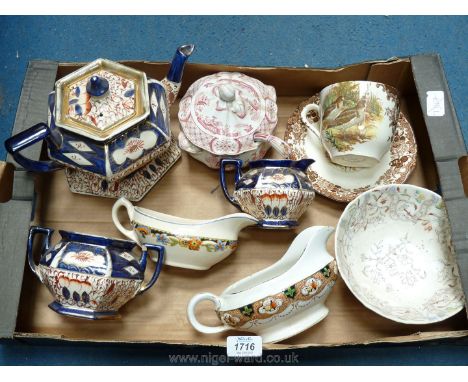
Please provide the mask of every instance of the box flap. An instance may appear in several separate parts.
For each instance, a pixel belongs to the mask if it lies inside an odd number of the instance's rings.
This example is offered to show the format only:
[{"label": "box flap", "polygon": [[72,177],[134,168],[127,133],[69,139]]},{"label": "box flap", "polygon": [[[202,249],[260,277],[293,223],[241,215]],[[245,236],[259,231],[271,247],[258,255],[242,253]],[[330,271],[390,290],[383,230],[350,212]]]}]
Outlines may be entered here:
[{"label": "box flap", "polygon": [[[445,77],[440,57],[435,55],[412,56],[411,61],[413,74],[418,94],[429,136],[439,176],[441,189],[446,203],[452,230],[452,239],[456,253],[460,273],[466,301],[468,297],[468,234],[466,220],[468,213],[468,200],[464,191],[462,176],[459,166],[459,160],[467,155],[466,149],[458,120],[456,115],[448,85]],[[434,98],[434,94],[439,96]]]},{"label": "box flap", "polygon": [[[7,203],[0,204],[0,255],[2,266],[2,276],[0,280],[0,332],[0,338],[13,337],[15,327],[24,269],[28,230],[33,212],[34,198],[34,179],[31,173],[18,169],[13,173],[13,182],[11,198]],[[47,121],[47,95],[53,89],[57,70],[57,63],[49,61],[32,61],[29,65],[26,74],[20,98],[12,134],[22,131],[41,121]],[[31,147],[24,154],[33,159],[39,159],[42,145],[38,144]],[[12,158],[8,155],[7,162],[14,163]]]}]

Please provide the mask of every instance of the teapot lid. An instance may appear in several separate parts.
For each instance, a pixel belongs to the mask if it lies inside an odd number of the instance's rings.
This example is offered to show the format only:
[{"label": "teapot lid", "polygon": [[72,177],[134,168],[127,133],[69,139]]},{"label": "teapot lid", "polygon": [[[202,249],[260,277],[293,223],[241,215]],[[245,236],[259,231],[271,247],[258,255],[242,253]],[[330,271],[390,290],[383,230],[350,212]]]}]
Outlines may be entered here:
[{"label": "teapot lid", "polygon": [[146,118],[149,114],[148,87],[145,73],[106,59],[98,59],[60,79],[56,83],[56,104],[55,109],[56,125],[62,128],[97,141],[107,140],[122,132]]},{"label": "teapot lid", "polygon": [[277,125],[277,116],[276,93],[273,87],[264,84],[258,80],[238,72],[220,72],[201,78],[193,83],[180,102],[178,115],[182,131],[191,143],[205,150],[217,155],[235,155],[256,148],[257,144],[254,140],[254,133],[271,134]]}]

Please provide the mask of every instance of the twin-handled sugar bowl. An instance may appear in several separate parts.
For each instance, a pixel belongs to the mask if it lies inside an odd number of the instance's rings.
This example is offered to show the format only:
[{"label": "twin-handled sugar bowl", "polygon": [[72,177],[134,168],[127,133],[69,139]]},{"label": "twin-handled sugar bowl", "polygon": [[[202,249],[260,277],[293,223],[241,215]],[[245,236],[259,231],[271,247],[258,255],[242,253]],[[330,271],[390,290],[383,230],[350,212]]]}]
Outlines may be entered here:
[{"label": "twin-handled sugar bowl", "polygon": [[[58,80],[55,85],[55,91],[49,95],[49,120],[47,124],[42,122],[12,137],[5,142],[6,149],[22,167],[30,171],[45,172],[65,167],[67,171],[67,177],[72,191],[105,196],[109,188],[117,188],[123,179],[165,153],[171,145],[171,135],[169,115],[169,108],[174,101],[178,93],[185,63],[194,50],[194,45],[185,45],[178,48],[166,77],[160,81],[148,78],[144,72],[106,59],[98,59]],[[44,140],[47,144],[49,160],[36,161],[22,155],[22,151],[33,144]],[[154,177],[148,175],[148,184],[136,184],[133,186],[143,188],[154,185]],[[91,183],[86,189],[71,183],[80,181]],[[141,193],[132,200],[141,199]]]},{"label": "twin-handled sugar bowl", "polygon": [[[56,300],[48,306],[58,313],[79,318],[94,319],[114,318],[119,316],[118,309],[134,297],[146,291],[154,285],[160,274],[164,258],[164,247],[157,245],[147,245],[142,247],[141,257],[137,260],[133,253],[137,243],[129,241],[66,231],[59,231],[61,239],[57,244],[51,246],[52,229],[34,226],[30,228],[27,251],[29,266],[39,279],[49,290]],[[155,251],[157,262],[154,271],[149,281],[144,285],[144,277],[149,251]],[[33,253],[33,244],[36,234],[46,235],[43,241],[43,252],[40,258],[39,265],[35,263]]]},{"label": "twin-handled sugar bowl", "polygon": [[[315,193],[306,174],[307,168],[314,163],[314,159],[290,160],[279,160],[265,159],[250,162],[248,172],[242,173],[242,161],[234,159],[222,159],[220,173],[220,180],[223,192],[228,201],[245,212],[259,219],[259,225],[265,228],[290,228],[296,226],[300,218],[315,197]],[[226,169],[229,166],[235,167],[235,188],[233,194],[229,194],[226,178]]]}]

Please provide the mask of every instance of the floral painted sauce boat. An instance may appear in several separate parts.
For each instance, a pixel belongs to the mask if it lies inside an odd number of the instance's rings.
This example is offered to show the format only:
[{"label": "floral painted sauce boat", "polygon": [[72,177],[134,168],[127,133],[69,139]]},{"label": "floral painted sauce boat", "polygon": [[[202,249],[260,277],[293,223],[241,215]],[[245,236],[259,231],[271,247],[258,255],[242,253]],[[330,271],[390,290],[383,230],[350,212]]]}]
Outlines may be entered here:
[{"label": "floral painted sauce boat", "polygon": [[[233,214],[210,220],[197,220],[181,218],[134,206],[127,199],[121,198],[113,205],[112,216],[115,226],[127,237],[139,243],[160,245],[165,247],[166,253],[165,264],[172,266],[198,270],[206,270],[230,255],[238,247],[238,233],[247,226],[254,226],[258,224],[258,220],[247,214],[241,213]],[[118,210],[122,207],[126,208],[133,229],[129,230],[122,226],[118,216]]]},{"label": "floral painted sauce boat", "polygon": [[[47,287],[56,300],[48,306],[53,310],[61,314],[78,318],[95,319],[118,318],[118,309],[134,297],[146,291],[154,285],[160,274],[164,258],[164,247],[155,245],[149,245],[143,248],[140,260],[138,262],[132,253],[136,245],[134,242],[59,230],[62,239],[55,246],[51,247],[52,229],[34,226],[30,228],[27,253],[30,268]],[[143,285],[145,269],[147,264],[148,250],[153,250],[157,252],[157,264],[149,282]],[[34,238],[38,233],[46,236],[43,243],[44,249],[38,265],[35,264],[32,251]]]},{"label": "floral painted sauce boat", "polygon": [[[12,137],[5,141],[6,150],[14,157],[16,162],[29,171],[46,172],[62,168],[83,173],[82,180],[100,184],[88,187],[88,193],[102,195],[98,187],[103,182],[108,184],[125,178],[163,154],[170,147],[172,142],[170,126],[169,109],[176,97],[180,88],[184,65],[194,49],[194,45],[185,45],[178,48],[171,64],[167,77],[160,81],[148,79],[145,73],[119,63],[104,59],[98,59],[58,80],[55,85],[55,91],[49,95],[49,123],[40,123]],[[35,161],[23,156],[20,152],[32,144],[46,140],[50,161]]]},{"label": "floral painted sauce boat", "polygon": [[[331,227],[315,226],[302,231],[295,239],[284,256],[277,262],[271,266],[236,283],[225,289],[219,297],[211,293],[201,293],[193,297],[187,307],[188,320],[197,331],[204,333],[218,333],[229,330],[249,331],[261,336],[264,343],[277,342],[295,335],[315,325],[327,316],[329,311],[324,303],[337,279],[337,270],[335,261],[326,249],[326,242],[335,229]],[[203,300],[212,301],[215,305],[215,309],[222,325],[213,327],[207,326],[199,322],[196,317],[195,308]]]},{"label": "floral painted sauce boat", "polygon": [[[245,212],[254,216],[260,221],[259,225],[265,228],[292,228],[298,224],[298,220],[315,197],[315,193],[306,174],[307,168],[314,163],[314,159],[303,159],[298,161],[286,160],[272,160],[266,159],[250,162],[248,172],[241,174],[242,160],[222,159],[220,173],[220,181],[224,194],[228,201]],[[235,170],[235,189],[233,195],[228,192],[225,172],[227,166],[233,166]]]}]

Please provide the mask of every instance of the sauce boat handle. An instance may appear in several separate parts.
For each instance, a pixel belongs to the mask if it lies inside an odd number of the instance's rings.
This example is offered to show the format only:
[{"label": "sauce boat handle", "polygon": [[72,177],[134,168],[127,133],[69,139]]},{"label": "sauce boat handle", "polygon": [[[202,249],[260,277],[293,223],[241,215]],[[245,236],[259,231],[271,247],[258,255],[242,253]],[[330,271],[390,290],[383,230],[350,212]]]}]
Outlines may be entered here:
[{"label": "sauce boat handle", "polygon": [[40,274],[37,269],[34,259],[33,253],[33,249],[34,237],[38,234],[42,234],[46,235],[42,242],[42,252],[47,251],[50,246],[50,240],[52,235],[54,231],[53,229],[36,226],[32,226],[29,231],[27,248],[27,252],[28,262],[31,269],[36,275],[42,283],[42,278]]},{"label": "sauce boat handle", "polygon": [[187,313],[188,319],[191,324],[197,331],[208,334],[218,333],[233,329],[225,325],[213,326],[207,326],[199,322],[196,317],[195,312],[196,305],[202,301],[206,300],[211,301],[215,304],[217,310],[219,308],[220,304],[219,298],[213,294],[206,292],[200,293],[194,296],[190,301],[187,308]]},{"label": "sauce boat handle", "polygon": [[138,290],[137,294],[142,294],[154,285],[159,276],[161,272],[164,260],[165,254],[165,250],[164,246],[147,244],[143,248],[143,252],[142,256],[144,259],[145,264],[144,265],[146,268],[146,261],[147,255],[149,250],[155,250],[158,254],[156,266],[152,276],[150,280],[146,285],[142,285],[142,287]]},{"label": "sauce boat handle", "polygon": [[138,237],[134,231],[126,229],[121,223],[118,217],[118,211],[121,207],[125,207],[127,211],[130,221],[132,221],[134,213],[134,207],[131,202],[121,196],[114,204],[112,210],[112,219],[117,229],[124,235],[130,239],[140,244]]},{"label": "sauce boat handle", "polygon": [[226,174],[226,167],[230,165],[235,167],[235,171],[234,180],[236,185],[241,177],[242,160],[238,159],[222,159],[220,163],[219,176],[220,174],[220,183],[224,194],[227,200],[232,204],[238,208],[240,208],[239,204],[234,197],[230,195],[227,187]]}]

